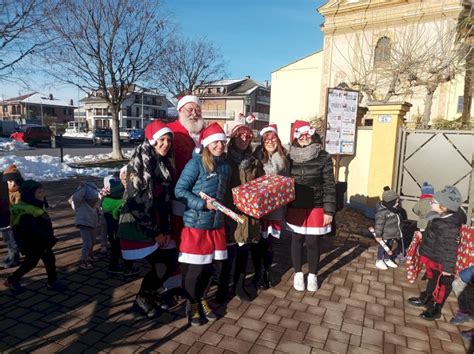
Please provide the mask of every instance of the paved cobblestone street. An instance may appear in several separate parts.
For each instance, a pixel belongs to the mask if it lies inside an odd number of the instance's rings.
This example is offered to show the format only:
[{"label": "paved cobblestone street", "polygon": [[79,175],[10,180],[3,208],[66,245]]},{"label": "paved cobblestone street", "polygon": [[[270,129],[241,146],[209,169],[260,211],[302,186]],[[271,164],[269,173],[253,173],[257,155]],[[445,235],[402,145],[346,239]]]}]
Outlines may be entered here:
[{"label": "paved cobblestone street", "polygon": [[[184,316],[183,303],[155,318],[146,319],[130,310],[141,281],[140,277],[129,280],[107,275],[107,259],[98,261],[93,270],[78,270],[81,242],[78,231],[74,226],[73,213],[65,199],[77,185],[80,179],[46,183],[47,197],[54,207],[50,212],[59,241],[54,250],[60,277],[69,288],[64,294],[57,294],[46,289],[46,275],[42,264],[24,277],[23,283],[28,290],[15,297],[3,286],[3,280],[12,270],[0,270],[0,352],[68,352],[72,353],[92,352],[130,353],[134,352],[217,353],[231,352],[274,353],[286,352],[301,353],[335,352],[340,353],[465,353],[469,344],[462,339],[460,332],[470,327],[449,324],[449,320],[457,309],[456,300],[452,294],[443,310],[442,318],[433,322],[427,322],[418,317],[420,310],[407,304],[406,299],[417,294],[423,285],[421,281],[411,285],[406,282],[404,269],[381,271],[375,268],[375,241],[359,234],[372,223],[355,212],[346,210],[337,215],[339,227],[337,237],[325,237],[320,276],[323,285],[316,293],[298,292],[293,289],[291,263],[289,248],[290,240],[287,234],[275,244],[275,276],[280,280],[277,286],[261,293],[252,303],[242,303],[235,298],[225,306],[219,308],[220,317],[216,322],[200,327],[189,327]],[[147,265],[141,262],[141,275],[145,274]],[[3,242],[0,246],[0,257],[6,253]]]}]

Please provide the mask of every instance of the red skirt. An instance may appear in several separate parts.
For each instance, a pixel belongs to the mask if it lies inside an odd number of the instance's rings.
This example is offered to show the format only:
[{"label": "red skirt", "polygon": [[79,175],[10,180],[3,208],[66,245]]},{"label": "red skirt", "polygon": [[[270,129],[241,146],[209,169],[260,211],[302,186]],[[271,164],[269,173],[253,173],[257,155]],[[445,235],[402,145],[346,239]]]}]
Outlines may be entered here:
[{"label": "red skirt", "polygon": [[291,231],[299,234],[306,235],[323,235],[331,232],[331,224],[324,226],[324,212],[323,208],[301,209],[294,208],[288,207],[286,215],[286,228]]},{"label": "red skirt", "polygon": [[223,228],[211,230],[207,230],[194,228],[184,227],[181,234],[181,240],[179,248],[179,256],[178,260],[180,263],[195,264],[210,264],[214,260],[223,260],[227,259],[227,247],[225,229]]}]

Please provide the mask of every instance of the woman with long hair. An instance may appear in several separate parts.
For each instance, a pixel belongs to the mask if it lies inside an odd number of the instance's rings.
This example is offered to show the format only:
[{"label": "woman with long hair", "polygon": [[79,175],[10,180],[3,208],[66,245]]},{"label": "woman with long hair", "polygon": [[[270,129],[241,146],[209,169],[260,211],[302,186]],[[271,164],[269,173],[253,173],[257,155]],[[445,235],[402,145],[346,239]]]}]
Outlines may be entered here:
[{"label": "woman with long hair", "polygon": [[[261,220],[261,238],[258,243],[251,244],[251,254],[255,272],[253,283],[256,288],[260,288],[267,289],[272,287],[271,268],[273,260],[273,238],[280,238],[280,235],[285,216],[286,206],[283,206],[264,216]],[[255,150],[255,155],[262,164],[265,175],[275,175],[288,176],[289,170],[289,163],[286,149],[283,147],[278,135],[277,124],[272,124],[263,128],[260,132],[261,140],[261,145]]]},{"label": "woman with long hair", "polygon": [[171,235],[170,228],[171,202],[174,186],[174,166],[171,148],[173,141],[173,134],[171,130],[165,123],[155,120],[145,127],[145,141],[137,147],[127,167],[124,203],[120,213],[117,235],[120,239],[123,260],[133,260],[146,259],[152,268],[145,276],[135,300],[134,307],[148,317],[154,316],[158,307],[167,308],[161,301],[158,291],[164,281],[174,274],[178,267],[177,238]]},{"label": "woman with long hair", "polygon": [[295,186],[296,198],[288,207],[286,217],[287,229],[292,231],[291,255],[295,273],[294,280],[294,288],[299,291],[305,291],[304,276],[302,270],[302,264],[304,244],[306,244],[309,269],[307,290],[313,292],[318,290],[317,274],[319,269],[320,251],[320,236],[330,232],[332,219],[335,212],[336,197],[333,164],[330,154],[323,150],[321,138],[315,131],[308,122],[296,120],[292,128],[292,140],[289,152],[290,164],[290,176],[295,178]]},{"label": "woman with long hair", "polygon": [[[236,295],[242,301],[250,301],[252,296],[245,287],[246,271],[250,247],[251,243],[259,241],[260,235],[260,226],[258,220],[249,216],[243,214],[237,210],[233,210],[237,213],[245,220],[242,225],[229,218],[225,219],[226,224],[228,259],[220,265],[219,278],[219,283],[217,296],[218,302],[224,302],[228,297],[228,292],[230,280],[230,275],[234,258],[235,262],[233,284],[231,291],[232,295]],[[247,125],[239,124],[234,127],[231,132],[226,157],[231,169],[230,185],[227,191],[225,200],[228,207],[233,206],[232,188],[239,186],[248,182],[264,174],[263,173],[256,158],[253,155],[251,144],[253,137],[253,132]]]},{"label": "woman with long hair", "polygon": [[223,214],[217,211],[211,200],[206,200],[200,196],[201,191],[217,201],[222,201],[227,188],[230,175],[230,168],[224,158],[224,151],[226,143],[226,136],[219,124],[215,123],[210,125],[201,132],[200,141],[200,148],[194,153],[192,158],[185,166],[175,188],[175,195],[185,206],[183,219],[184,225],[181,235],[179,258],[183,275],[184,290],[187,297],[187,314],[189,324],[193,326],[203,325],[207,321],[213,321],[218,318],[204,298],[205,291],[208,287],[213,271],[212,260],[220,261],[227,258],[226,243]]}]

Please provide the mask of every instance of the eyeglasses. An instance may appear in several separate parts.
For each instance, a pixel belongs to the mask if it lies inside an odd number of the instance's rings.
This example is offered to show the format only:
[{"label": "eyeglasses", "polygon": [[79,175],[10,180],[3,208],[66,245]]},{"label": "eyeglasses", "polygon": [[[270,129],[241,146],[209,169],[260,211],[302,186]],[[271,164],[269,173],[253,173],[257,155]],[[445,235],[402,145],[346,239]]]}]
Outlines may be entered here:
[{"label": "eyeglasses", "polygon": [[312,136],[309,134],[303,134],[299,136],[298,139],[302,140],[311,139]]},{"label": "eyeglasses", "polygon": [[196,114],[201,114],[201,108],[198,107],[189,109],[184,107],[182,108],[186,113],[191,114],[194,112]]},{"label": "eyeglasses", "polygon": [[264,143],[273,143],[277,142],[277,137],[274,135],[269,135],[271,136],[264,137],[263,140]]},{"label": "eyeglasses", "polygon": [[243,140],[249,140],[253,138],[253,135],[252,135],[248,133],[244,132],[242,133],[238,133],[235,135]]}]

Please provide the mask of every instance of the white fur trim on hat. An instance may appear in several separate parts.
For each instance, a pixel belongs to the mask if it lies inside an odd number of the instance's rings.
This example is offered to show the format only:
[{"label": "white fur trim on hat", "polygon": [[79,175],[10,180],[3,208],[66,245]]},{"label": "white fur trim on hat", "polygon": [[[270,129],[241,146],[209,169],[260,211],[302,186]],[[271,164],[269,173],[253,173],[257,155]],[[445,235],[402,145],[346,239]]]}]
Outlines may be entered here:
[{"label": "white fur trim on hat", "polygon": [[259,136],[263,136],[265,133],[272,132],[273,132],[278,135],[278,132],[276,128],[272,126],[269,126],[265,127],[261,130],[259,134],[261,135]]},{"label": "white fur trim on hat", "polygon": [[303,135],[305,134],[314,135],[315,131],[316,130],[309,125],[305,125],[297,129],[295,129],[295,133],[294,134],[296,138],[298,138]]},{"label": "white fur trim on hat", "polygon": [[158,139],[162,136],[169,133],[173,136],[173,132],[169,127],[165,126],[159,130],[153,135],[152,139],[149,139],[149,143],[152,145],[155,145]]},{"label": "white fur trim on hat", "polygon": [[194,103],[200,107],[201,105],[201,101],[199,98],[199,97],[191,95],[186,95],[179,100],[177,104],[177,110],[179,111],[185,104],[190,103]]},{"label": "white fur trim on hat", "polygon": [[210,143],[218,141],[226,141],[226,135],[222,133],[218,133],[210,135],[201,141],[201,144],[205,147],[207,147]]}]

